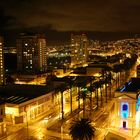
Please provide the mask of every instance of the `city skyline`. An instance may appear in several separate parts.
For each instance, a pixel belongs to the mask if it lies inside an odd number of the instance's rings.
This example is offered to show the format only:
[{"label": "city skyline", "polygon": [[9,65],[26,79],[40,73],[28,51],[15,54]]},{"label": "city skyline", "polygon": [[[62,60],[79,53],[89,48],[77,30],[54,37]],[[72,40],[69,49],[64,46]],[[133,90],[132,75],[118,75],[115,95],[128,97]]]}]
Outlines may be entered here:
[{"label": "city skyline", "polygon": [[92,1],[93,0],[83,1],[63,1],[65,0],[56,1],[42,0],[41,2],[36,0],[25,1],[15,0],[10,0],[7,2],[2,0],[0,4],[1,14],[2,19],[0,24],[2,29],[13,29],[34,28],[38,28],[51,30],[64,31],[82,31],[80,30],[89,31],[114,32],[140,32],[140,25],[139,27],[140,20],[139,16],[140,10],[140,5],[137,0],[122,0],[124,1],[117,0],[113,1],[109,0],[104,2],[103,0],[97,1],[98,0]]},{"label": "city skyline", "polygon": [[111,140],[131,139],[139,140],[140,136],[140,25],[140,4],[139,0],[85,0],[51,0],[1,0],[0,5],[0,139],[5,140],[9,139],[46,140],[73,140],[78,139],[82,140],[87,139],[104,140],[102,139]]}]

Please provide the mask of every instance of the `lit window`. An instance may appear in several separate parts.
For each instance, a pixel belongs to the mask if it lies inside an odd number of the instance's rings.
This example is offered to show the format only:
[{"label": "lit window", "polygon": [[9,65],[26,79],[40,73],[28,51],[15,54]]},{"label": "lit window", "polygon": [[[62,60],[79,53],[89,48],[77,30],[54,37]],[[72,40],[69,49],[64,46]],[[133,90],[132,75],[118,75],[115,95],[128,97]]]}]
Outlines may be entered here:
[{"label": "lit window", "polygon": [[30,64],[32,64],[32,60],[30,60]]},{"label": "lit window", "polygon": [[128,118],[129,114],[129,104],[127,103],[122,103],[121,106],[121,117],[124,118]]},{"label": "lit window", "polygon": [[123,106],[123,111],[129,110],[128,109],[128,107],[125,103]]}]

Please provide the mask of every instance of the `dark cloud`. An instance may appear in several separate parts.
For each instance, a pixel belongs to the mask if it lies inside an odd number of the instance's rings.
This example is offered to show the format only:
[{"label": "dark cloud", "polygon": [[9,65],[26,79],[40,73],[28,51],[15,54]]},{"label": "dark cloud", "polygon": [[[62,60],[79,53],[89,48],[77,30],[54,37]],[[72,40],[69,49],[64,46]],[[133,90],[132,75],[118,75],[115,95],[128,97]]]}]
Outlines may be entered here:
[{"label": "dark cloud", "polygon": [[16,18],[12,16],[6,15],[5,14],[3,9],[1,7],[0,10],[0,31],[4,30],[6,28],[10,27],[11,25],[16,23]]},{"label": "dark cloud", "polygon": [[67,31],[68,30],[75,30],[108,31],[140,31],[140,1],[138,0],[82,0],[1,0],[1,7],[3,7],[5,11],[5,14],[10,16],[15,17],[16,21],[13,25],[11,22],[11,28],[35,27],[45,27],[49,25],[54,29],[59,30]]}]

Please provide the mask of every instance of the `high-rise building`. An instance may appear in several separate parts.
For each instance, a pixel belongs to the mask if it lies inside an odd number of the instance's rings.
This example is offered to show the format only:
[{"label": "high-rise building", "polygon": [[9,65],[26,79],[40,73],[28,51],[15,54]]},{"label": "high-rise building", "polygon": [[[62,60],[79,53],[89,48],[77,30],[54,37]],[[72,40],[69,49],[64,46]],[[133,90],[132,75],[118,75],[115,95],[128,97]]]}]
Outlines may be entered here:
[{"label": "high-rise building", "polygon": [[3,53],[4,41],[3,37],[0,36],[0,85],[3,85],[4,83],[4,57]]},{"label": "high-rise building", "polygon": [[88,40],[86,35],[85,34],[77,35],[73,35],[72,33],[71,38],[71,48],[72,46],[71,51],[72,49],[71,56],[72,54],[71,61],[72,65],[79,64],[83,64],[87,62],[87,50]]},{"label": "high-rise building", "polygon": [[34,73],[38,72],[45,71],[47,66],[46,46],[46,39],[44,35],[40,34],[31,35],[21,34],[19,38],[17,40],[17,70],[20,72],[30,73]]}]

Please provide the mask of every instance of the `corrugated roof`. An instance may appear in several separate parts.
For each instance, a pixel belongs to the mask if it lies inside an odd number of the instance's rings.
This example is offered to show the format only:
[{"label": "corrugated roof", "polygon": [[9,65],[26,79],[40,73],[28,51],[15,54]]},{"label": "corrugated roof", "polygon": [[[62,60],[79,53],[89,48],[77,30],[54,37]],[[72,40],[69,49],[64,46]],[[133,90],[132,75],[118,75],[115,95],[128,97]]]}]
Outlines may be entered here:
[{"label": "corrugated roof", "polygon": [[10,103],[20,104],[21,103],[29,100],[40,96],[48,93],[54,89],[50,89],[48,86],[32,85],[6,85],[4,86],[0,86],[0,101],[1,103],[5,102]]}]

